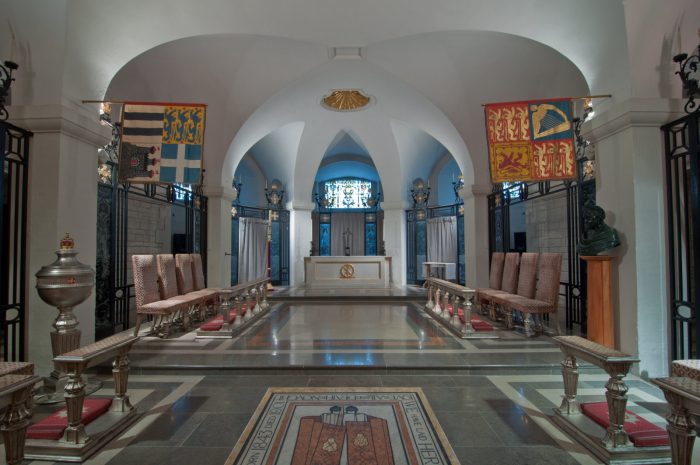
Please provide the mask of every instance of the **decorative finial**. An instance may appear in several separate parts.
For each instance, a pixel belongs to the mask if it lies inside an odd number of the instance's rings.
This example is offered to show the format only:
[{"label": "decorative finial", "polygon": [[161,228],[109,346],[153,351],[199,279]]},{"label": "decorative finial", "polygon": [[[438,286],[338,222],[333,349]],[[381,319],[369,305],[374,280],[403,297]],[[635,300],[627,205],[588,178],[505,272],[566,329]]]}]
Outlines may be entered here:
[{"label": "decorative finial", "polygon": [[70,236],[68,232],[60,242],[60,249],[63,250],[72,250],[74,247],[74,240]]}]

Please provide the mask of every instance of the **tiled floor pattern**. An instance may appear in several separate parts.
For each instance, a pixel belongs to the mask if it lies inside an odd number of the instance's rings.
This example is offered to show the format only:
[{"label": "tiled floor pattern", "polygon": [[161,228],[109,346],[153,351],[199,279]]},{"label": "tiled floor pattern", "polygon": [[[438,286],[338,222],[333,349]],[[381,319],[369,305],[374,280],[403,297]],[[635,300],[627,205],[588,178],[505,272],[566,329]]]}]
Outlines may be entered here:
[{"label": "tiled floor pattern", "polygon": [[547,336],[533,339],[511,331],[494,331],[500,339],[464,340],[455,338],[416,304],[357,304],[343,305],[328,302],[324,303],[286,305],[280,304],[237,339],[195,339],[195,333],[180,333],[167,340],[161,340],[155,337],[146,337],[133,348],[131,355],[134,365],[147,368],[170,366],[233,368],[283,367],[303,368],[333,366],[359,366],[381,368],[409,367],[414,368],[460,368],[494,366],[501,367],[518,366],[545,367],[558,366],[561,358],[559,350]]},{"label": "tiled floor pattern", "polygon": [[[520,370],[498,370],[499,374],[469,375],[459,370],[426,372],[411,372],[407,370],[365,370],[349,372],[330,370],[293,370],[282,373],[265,370],[199,375],[135,375],[130,379],[130,395],[142,414],[141,419],[118,439],[86,463],[117,465],[137,464],[150,465],[222,465],[268,386],[390,386],[417,386],[423,389],[462,464],[497,465],[527,464],[532,465],[586,465],[599,463],[556,427],[549,419],[553,408],[559,404],[563,388],[560,375],[551,370],[529,370],[526,375]],[[660,392],[653,386],[632,376],[629,380],[629,408],[655,423],[663,424],[664,403]],[[595,370],[582,370],[580,381],[581,401],[598,401],[604,399],[602,387],[608,376]],[[109,394],[113,385],[107,378],[102,392]],[[46,407],[41,407],[37,417],[44,415]]]},{"label": "tiled floor pattern", "polygon": [[[168,340],[145,336],[131,352],[130,395],[143,417],[87,464],[222,465],[268,386],[352,387],[356,386],[423,387],[430,403],[462,464],[497,465],[595,464],[599,463],[549,421],[553,408],[559,405],[563,389],[560,371],[561,353],[548,337],[529,339],[510,331],[495,331],[500,339],[478,340],[457,340],[420,309],[420,305],[379,303],[359,308],[351,306],[337,307],[327,302],[288,306],[280,304],[239,338],[223,340],[196,340],[193,333],[181,333]],[[661,425],[666,406],[658,389],[634,376],[629,378],[630,409]],[[582,365],[579,391],[582,401],[603,401],[606,375],[599,370]],[[102,392],[110,395],[113,385],[107,377]],[[39,407],[37,419],[49,413],[46,407]],[[343,310],[345,325],[336,325]]]}]

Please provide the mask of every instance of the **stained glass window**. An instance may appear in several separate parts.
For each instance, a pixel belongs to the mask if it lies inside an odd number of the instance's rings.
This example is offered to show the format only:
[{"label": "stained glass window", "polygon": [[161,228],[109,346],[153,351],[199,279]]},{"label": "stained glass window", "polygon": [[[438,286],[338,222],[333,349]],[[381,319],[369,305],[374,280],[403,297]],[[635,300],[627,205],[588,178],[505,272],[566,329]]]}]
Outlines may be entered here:
[{"label": "stained glass window", "polygon": [[507,192],[506,194],[510,199],[515,200],[519,199],[521,190],[520,187],[523,183],[515,182],[502,182],[502,189]]},{"label": "stained glass window", "polygon": [[327,181],[322,183],[322,188],[325,197],[328,201],[328,208],[343,209],[368,208],[367,201],[372,196],[372,181],[354,178],[346,178]]}]

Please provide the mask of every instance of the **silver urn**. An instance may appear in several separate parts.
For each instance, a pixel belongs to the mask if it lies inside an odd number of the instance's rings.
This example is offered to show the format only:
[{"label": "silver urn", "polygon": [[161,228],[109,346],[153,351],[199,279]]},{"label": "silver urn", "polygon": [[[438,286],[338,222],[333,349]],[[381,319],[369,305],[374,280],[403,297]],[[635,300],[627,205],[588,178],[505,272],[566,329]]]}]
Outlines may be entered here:
[{"label": "silver urn", "polygon": [[91,295],[95,280],[95,273],[92,268],[79,262],[76,257],[78,253],[74,248],[74,241],[67,233],[60,243],[60,249],[56,251],[57,259],[49,265],[42,267],[36,274],[37,281],[36,286],[38,293],[42,300],[50,305],[57,307],[59,314],[52,325],[56,331],[51,333],[53,357],[78,348],[80,343],[80,332],[77,328],[79,322],[73,312],[73,308],[84,301]]}]

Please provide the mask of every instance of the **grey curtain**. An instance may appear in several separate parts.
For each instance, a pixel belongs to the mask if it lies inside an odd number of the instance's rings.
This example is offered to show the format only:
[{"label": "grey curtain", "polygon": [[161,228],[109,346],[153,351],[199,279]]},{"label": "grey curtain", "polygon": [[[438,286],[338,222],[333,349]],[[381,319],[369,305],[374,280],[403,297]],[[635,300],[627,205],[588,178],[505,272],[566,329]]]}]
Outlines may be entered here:
[{"label": "grey curtain", "polygon": [[427,262],[439,262],[451,264],[446,267],[446,279],[455,279],[455,275],[457,255],[457,219],[455,215],[450,217],[445,217],[431,218],[427,220]]},{"label": "grey curtain", "polygon": [[238,281],[241,283],[265,276],[267,272],[268,255],[267,238],[267,231],[268,225],[267,221],[255,218],[239,218],[239,225],[238,271]]},{"label": "grey curtain", "polygon": [[342,256],[346,255],[345,250],[346,241],[350,248],[349,255],[364,255],[364,213],[337,213],[333,212],[331,216],[331,255],[336,256]]}]

